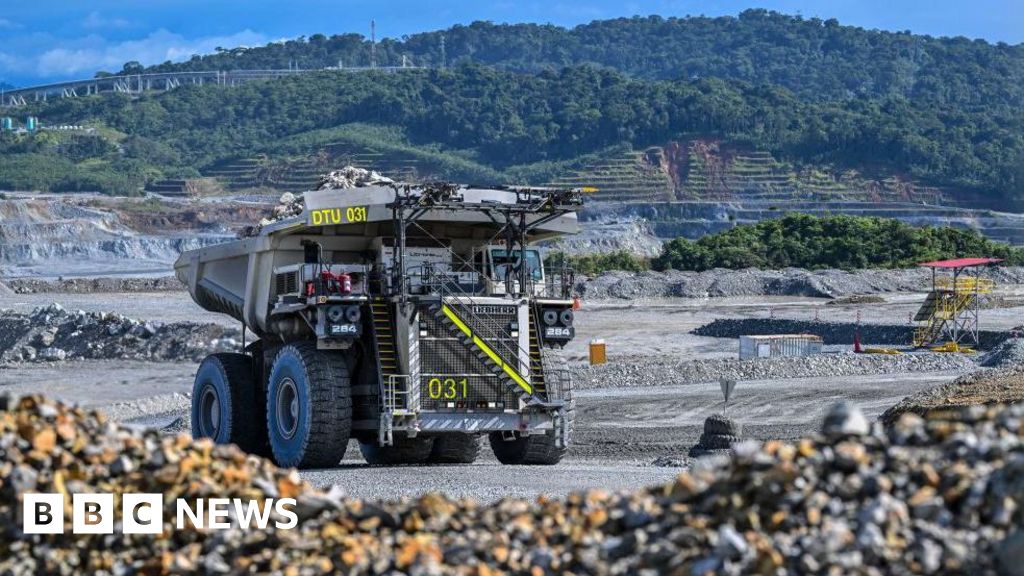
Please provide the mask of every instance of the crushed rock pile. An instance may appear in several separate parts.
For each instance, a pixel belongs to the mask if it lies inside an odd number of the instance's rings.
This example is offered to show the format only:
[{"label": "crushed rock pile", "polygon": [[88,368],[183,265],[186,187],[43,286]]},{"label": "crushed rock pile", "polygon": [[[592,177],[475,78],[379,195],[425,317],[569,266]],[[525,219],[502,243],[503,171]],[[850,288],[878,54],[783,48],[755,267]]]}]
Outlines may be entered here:
[{"label": "crushed rock pile", "polygon": [[200,360],[209,353],[239,351],[241,334],[238,330],[215,324],[201,324],[189,322],[168,323],[144,322],[113,313],[68,311],[57,303],[44,307],[36,307],[29,315],[0,309],[0,363],[55,361],[75,359],[132,359],[157,361]]},{"label": "crushed rock pile", "polygon": [[1008,338],[983,356],[981,358],[979,362],[981,366],[997,368],[1003,367],[1024,366],[1024,339],[1018,338]]},{"label": "crushed rock pile", "polygon": [[[60,293],[67,294],[98,293],[182,291],[186,288],[175,276],[162,276],[153,278],[107,277],[85,278],[71,278],[55,280],[29,279],[14,279],[4,281],[12,294]],[[4,294],[1,287],[0,294]]]},{"label": "crushed rock pile", "polygon": [[[869,270],[850,271],[836,270],[808,270],[793,268],[778,270],[761,270],[752,268],[739,270],[717,269],[702,272],[652,271],[637,273],[614,271],[578,281],[577,289],[587,299],[624,299],[673,297],[694,298],[750,296],[798,296],[831,298],[855,295],[901,292],[925,292],[931,281],[930,272],[925,269]],[[1000,267],[986,273],[999,284],[1024,282],[1024,267]]]},{"label": "crushed rock pile", "polygon": [[[332,171],[320,177],[317,185],[316,190],[336,190],[395,183],[392,179],[383,176],[375,171],[367,170],[351,166],[347,166],[339,170]],[[239,238],[251,237],[259,234],[263,227],[285,219],[301,215],[305,207],[303,196],[287,192],[280,197],[277,205],[272,208],[270,214],[255,225],[242,228],[238,233]]]},{"label": "crushed rock pile", "polygon": [[[116,427],[100,415],[33,398],[0,400],[0,572],[13,574],[58,573],[265,573],[556,574],[937,573],[1021,573],[1024,557],[1024,407],[975,409],[923,418],[907,414],[889,429],[852,422],[832,422],[829,433],[790,444],[778,441],[738,443],[734,456],[703,459],[673,482],[634,493],[584,492],[563,499],[505,500],[486,506],[433,494],[396,502],[365,502],[311,489],[292,471],[284,471],[232,447]],[[20,498],[26,491],[74,493],[98,491],[165,493],[165,530],[162,536],[21,535]],[[294,529],[203,531],[172,528],[176,497],[296,498],[298,526]]]},{"label": "crushed rock pile", "polygon": [[[906,346],[912,342],[915,326],[908,324],[877,324],[787,319],[783,318],[720,318],[692,330],[693,335],[720,338],[738,338],[743,335],[800,334],[812,334],[821,336],[825,345],[846,345],[854,343],[855,334],[859,333],[861,342],[867,345],[887,345]],[[984,330],[980,330],[978,334],[979,340],[978,348],[984,350],[992,349],[1011,336],[1012,332]]]},{"label": "crushed rock pile", "polygon": [[714,382],[722,378],[741,380],[814,377],[835,377],[916,372],[951,371],[969,372],[976,369],[977,365],[969,356],[958,354],[923,354],[877,355],[845,353],[829,353],[814,356],[766,358],[739,360],[730,358],[683,360],[666,360],[659,357],[612,358],[607,364],[593,365],[569,365],[579,389],[607,388],[608,382],[616,382],[616,387],[635,388]]},{"label": "crushed rock pile", "polygon": [[332,171],[320,177],[316,190],[345,189],[376,185],[393,184],[394,180],[386,177],[375,171],[363,169],[352,166],[347,166],[339,170]]},{"label": "crushed rock pile", "polygon": [[1011,365],[1010,367],[988,370],[983,370],[963,376],[952,382],[931,388],[905,398],[882,414],[880,418],[883,422],[893,422],[906,412],[925,416],[935,410],[943,411],[952,409],[1000,403],[1024,403],[1024,365]]}]

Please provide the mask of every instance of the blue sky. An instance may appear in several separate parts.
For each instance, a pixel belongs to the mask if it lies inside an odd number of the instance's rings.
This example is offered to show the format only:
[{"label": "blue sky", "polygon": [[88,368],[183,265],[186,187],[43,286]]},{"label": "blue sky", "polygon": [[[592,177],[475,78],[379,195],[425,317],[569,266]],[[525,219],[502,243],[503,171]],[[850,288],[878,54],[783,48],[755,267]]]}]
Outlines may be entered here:
[{"label": "blue sky", "polygon": [[216,47],[251,46],[302,35],[356,32],[369,36],[369,21],[376,18],[378,35],[394,37],[478,20],[551,23],[568,26],[611,17],[656,14],[664,16],[707,15],[733,15],[747,8],[766,8],[807,17],[836,18],[845,24],[942,36],[958,35],[1016,44],[1024,42],[1024,0],[781,0],[756,2],[733,0],[602,0],[496,1],[328,0],[140,0],[128,1],[106,0],[0,0],[0,82],[20,85],[91,76],[97,69],[116,71],[128,60],[138,60],[146,64],[186,59],[192,54],[211,52]]}]

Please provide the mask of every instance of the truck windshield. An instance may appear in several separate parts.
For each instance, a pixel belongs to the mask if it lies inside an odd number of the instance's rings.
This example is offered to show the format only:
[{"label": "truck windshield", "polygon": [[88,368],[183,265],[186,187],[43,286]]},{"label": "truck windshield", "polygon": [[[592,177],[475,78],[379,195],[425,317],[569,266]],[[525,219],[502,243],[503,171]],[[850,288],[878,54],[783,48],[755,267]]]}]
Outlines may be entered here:
[{"label": "truck windshield", "polygon": [[524,256],[527,268],[533,280],[538,281],[543,279],[543,271],[539,251],[535,250],[519,251],[511,251],[500,249],[491,249],[491,259],[493,267],[493,272],[495,280],[504,280],[507,274],[511,274],[517,265],[521,254],[525,255]]}]

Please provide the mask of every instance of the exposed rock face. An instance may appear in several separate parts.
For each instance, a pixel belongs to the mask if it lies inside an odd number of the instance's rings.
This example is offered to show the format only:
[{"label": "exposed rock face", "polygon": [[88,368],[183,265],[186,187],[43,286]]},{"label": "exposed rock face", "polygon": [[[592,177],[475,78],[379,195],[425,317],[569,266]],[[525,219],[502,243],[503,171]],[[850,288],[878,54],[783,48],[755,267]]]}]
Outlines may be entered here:
[{"label": "exposed rock face", "polygon": [[104,206],[93,206],[74,198],[50,198],[44,199],[14,198],[0,203],[0,275],[12,276],[133,273],[167,271],[181,252],[221,242],[231,237],[225,230],[212,225],[189,231],[173,226],[157,231],[140,232],[127,223],[118,211]]}]

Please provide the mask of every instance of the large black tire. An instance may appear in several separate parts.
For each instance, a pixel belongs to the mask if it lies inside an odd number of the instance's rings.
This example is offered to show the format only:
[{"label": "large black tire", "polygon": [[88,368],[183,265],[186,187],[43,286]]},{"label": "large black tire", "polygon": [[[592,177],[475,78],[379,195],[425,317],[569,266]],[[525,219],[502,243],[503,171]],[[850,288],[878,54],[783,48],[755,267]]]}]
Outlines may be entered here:
[{"label": "large black tire", "polygon": [[347,361],[343,354],[318,350],[315,342],[301,342],[283,346],[275,357],[268,383],[266,413],[266,420],[273,456],[278,465],[284,467],[311,468],[334,467],[343,459],[351,433],[352,415],[350,376]]},{"label": "large black tire", "polygon": [[428,463],[445,464],[471,464],[478,458],[481,448],[481,437],[476,435],[456,433],[434,436],[432,449],[428,459]]},{"label": "large black tire", "polygon": [[259,403],[253,361],[249,355],[237,353],[218,353],[206,357],[200,365],[195,378],[192,395],[191,430],[194,438],[210,438],[219,444],[234,443],[247,452],[262,455],[267,454],[267,432],[262,423],[265,407]]},{"label": "large black tire", "polygon": [[704,447],[710,449],[730,449],[732,445],[741,441],[740,437],[727,435],[712,435],[704,434],[700,440],[700,444]]},{"label": "large black tire", "polygon": [[705,456],[711,456],[732,455],[732,449],[710,449],[704,448],[698,445],[691,448],[688,455],[692,458],[697,458]]},{"label": "large black tire", "polygon": [[742,425],[736,421],[732,420],[721,414],[713,414],[705,420],[704,427],[704,433],[711,435],[742,436]]},{"label": "large black tire", "polygon": [[375,442],[366,443],[360,442],[360,450],[368,464],[378,466],[384,466],[418,464],[425,464],[430,458],[435,438],[419,436],[414,438],[400,437],[395,437],[391,446],[381,446]]},{"label": "large black tire", "polygon": [[[554,434],[522,436],[514,432],[512,438],[507,440],[501,431],[489,434],[489,443],[496,457],[502,464],[519,465],[553,465],[559,463],[566,453],[574,435],[575,409],[575,401],[573,393],[573,383],[570,375],[566,374],[566,379],[562,393],[565,403],[563,415],[567,429],[567,440],[564,445],[558,446]],[[546,349],[545,353],[550,359],[550,365],[546,361],[546,366],[559,366],[560,357],[558,353]]]}]

